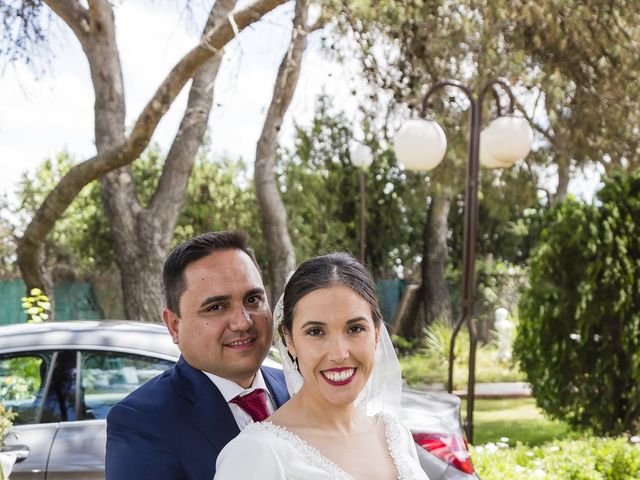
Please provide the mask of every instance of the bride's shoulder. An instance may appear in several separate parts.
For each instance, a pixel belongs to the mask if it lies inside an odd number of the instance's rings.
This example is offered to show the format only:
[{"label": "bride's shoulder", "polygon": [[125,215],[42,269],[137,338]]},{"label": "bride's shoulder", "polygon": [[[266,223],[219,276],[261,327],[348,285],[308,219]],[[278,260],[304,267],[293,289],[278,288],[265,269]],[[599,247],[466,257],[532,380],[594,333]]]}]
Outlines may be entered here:
[{"label": "bride's shoulder", "polygon": [[[267,422],[249,424],[241,433],[228,443],[222,450],[218,456],[216,462],[217,473],[215,479],[234,479],[238,478],[249,479],[257,478],[255,465],[260,465],[262,474],[269,472],[268,476],[263,476],[259,478],[270,478],[277,479],[284,478],[282,458],[286,457],[287,452],[286,447],[273,436]],[[246,462],[247,452],[251,452],[252,462]]]},{"label": "bride's shoulder", "polygon": [[262,422],[255,422],[248,425],[242,430],[240,434],[237,438],[244,437],[266,437],[275,436],[281,428],[277,425],[272,422],[267,420]]},{"label": "bride's shoulder", "polygon": [[403,425],[398,421],[397,417],[390,413],[386,412],[377,413],[374,418],[378,421],[383,423],[387,427],[397,427]]},{"label": "bride's shoulder", "polygon": [[375,416],[384,424],[385,435],[389,444],[393,445],[394,444],[403,443],[409,440],[411,444],[413,441],[410,430],[393,415],[389,413],[380,413]]},{"label": "bride's shoulder", "polygon": [[266,421],[249,424],[233,439],[228,443],[222,451],[222,456],[244,455],[247,451],[251,451],[259,456],[264,455],[278,455],[282,450],[287,450],[287,446],[279,427],[276,426],[270,422]]},{"label": "bride's shoulder", "polygon": [[269,421],[265,421],[250,424],[242,430],[240,434],[236,439],[244,438],[253,440],[254,439],[268,442],[273,445],[273,442],[282,441],[289,443],[297,437],[284,427]]}]

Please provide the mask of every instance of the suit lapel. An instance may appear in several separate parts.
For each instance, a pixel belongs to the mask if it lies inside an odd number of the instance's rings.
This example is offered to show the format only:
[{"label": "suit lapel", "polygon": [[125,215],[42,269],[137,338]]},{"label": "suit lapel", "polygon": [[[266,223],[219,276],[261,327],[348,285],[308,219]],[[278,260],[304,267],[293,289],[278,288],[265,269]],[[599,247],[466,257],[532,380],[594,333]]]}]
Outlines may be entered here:
[{"label": "suit lapel", "polygon": [[[190,420],[203,434],[218,452],[228,443],[240,433],[239,428],[227,403],[218,389],[204,373],[190,366],[181,356],[174,368],[172,379],[177,392],[194,405]],[[267,386],[272,394],[278,408],[288,400],[289,396],[282,372],[277,370],[261,368]]]},{"label": "suit lapel", "polygon": [[193,410],[191,416],[191,421],[203,434],[214,447],[219,451],[231,440],[239,434],[239,429],[226,401],[217,388],[204,373],[192,367],[181,357],[176,365],[174,378],[178,391],[193,404]]},{"label": "suit lapel", "polygon": [[266,383],[276,403],[276,408],[282,406],[285,402],[289,400],[289,395],[281,372],[280,372],[280,377],[271,370],[265,368],[261,368],[262,373]]}]

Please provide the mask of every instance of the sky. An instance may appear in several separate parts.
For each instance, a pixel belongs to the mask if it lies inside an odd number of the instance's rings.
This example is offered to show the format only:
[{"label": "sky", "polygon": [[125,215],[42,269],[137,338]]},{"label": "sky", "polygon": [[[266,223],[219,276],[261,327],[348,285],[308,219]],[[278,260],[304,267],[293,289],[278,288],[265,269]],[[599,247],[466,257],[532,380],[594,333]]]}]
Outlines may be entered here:
[{"label": "sky", "polygon": [[[37,165],[66,149],[78,162],[95,154],[93,139],[93,92],[87,63],[78,42],[65,25],[59,24],[52,30],[50,51],[44,51],[39,63],[47,69],[37,76],[33,69],[22,64],[9,65],[0,75],[0,194],[7,194],[11,200],[23,172],[32,172]],[[271,97],[278,66],[290,40],[293,3],[278,8],[258,23],[242,32],[228,47],[215,86],[215,105],[210,118],[213,153],[242,157],[249,162],[253,161],[256,145]],[[117,32],[124,78],[127,112],[127,125],[131,125],[171,67],[197,43],[202,25],[196,25],[176,8],[143,2],[117,2],[115,11]],[[281,141],[286,144],[292,142],[294,122],[303,125],[308,124],[312,118],[317,97],[324,91],[330,92],[335,104],[344,109],[348,116],[357,110],[358,97],[350,94],[358,65],[340,64],[327,58],[319,49],[321,31],[310,36],[297,89],[280,134]],[[189,88],[185,88],[158,127],[152,139],[166,151],[171,143],[183,114]],[[570,191],[582,198],[590,198],[599,180],[590,174],[571,181]],[[204,21],[206,14],[194,16]]]}]

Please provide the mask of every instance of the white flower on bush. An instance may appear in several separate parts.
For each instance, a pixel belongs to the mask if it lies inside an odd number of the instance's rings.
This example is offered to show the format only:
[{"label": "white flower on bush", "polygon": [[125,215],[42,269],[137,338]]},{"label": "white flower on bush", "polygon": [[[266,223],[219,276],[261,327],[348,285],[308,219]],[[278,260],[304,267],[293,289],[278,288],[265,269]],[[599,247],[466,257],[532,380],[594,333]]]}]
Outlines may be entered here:
[{"label": "white flower on bush", "polygon": [[538,468],[531,472],[531,478],[546,478],[546,473],[543,469],[539,468]]},{"label": "white flower on bush", "polygon": [[488,442],[485,446],[486,452],[491,454],[496,452],[501,448],[500,445],[492,442]]}]

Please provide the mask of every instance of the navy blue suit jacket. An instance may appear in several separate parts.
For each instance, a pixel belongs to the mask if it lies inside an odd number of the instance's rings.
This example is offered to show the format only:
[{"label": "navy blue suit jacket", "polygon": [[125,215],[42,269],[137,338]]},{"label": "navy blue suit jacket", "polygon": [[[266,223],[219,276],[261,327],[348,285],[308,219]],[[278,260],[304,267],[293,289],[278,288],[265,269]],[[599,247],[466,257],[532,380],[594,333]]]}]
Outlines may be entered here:
[{"label": "navy blue suit jacket", "polygon": [[[192,367],[181,357],[176,365],[140,387],[114,406],[107,418],[106,480],[210,480],[214,477],[216,459],[223,447],[239,433],[239,429],[226,401],[212,381],[202,372]],[[289,399],[282,371],[262,366],[261,371],[277,407]]]}]

